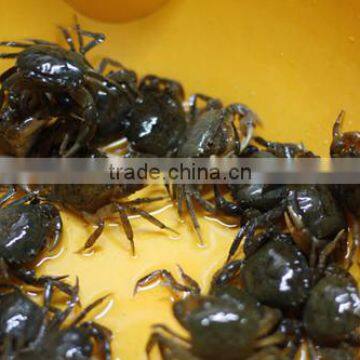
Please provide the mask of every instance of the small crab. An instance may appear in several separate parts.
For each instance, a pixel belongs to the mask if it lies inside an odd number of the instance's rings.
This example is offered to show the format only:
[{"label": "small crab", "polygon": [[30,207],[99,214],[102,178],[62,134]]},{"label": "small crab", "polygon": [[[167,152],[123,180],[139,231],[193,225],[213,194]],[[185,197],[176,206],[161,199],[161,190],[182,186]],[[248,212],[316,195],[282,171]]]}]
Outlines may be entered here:
[{"label": "small crab", "polygon": [[[162,78],[153,75],[149,75],[144,77],[139,86],[139,95],[135,105],[128,113],[125,134],[130,143],[130,156],[147,156],[189,158],[194,158],[227,155],[237,149],[241,152],[249,142],[253,134],[253,130],[258,120],[255,114],[248,108],[241,104],[234,104],[224,108],[219,100],[200,94],[193,95],[189,101],[189,111],[185,112],[183,103],[184,97],[184,91],[181,84],[173,80]],[[178,206],[179,215],[182,216],[184,201],[190,214],[192,222],[201,242],[200,228],[192,202],[193,198],[206,210],[211,212],[215,210],[214,206],[202,197],[200,188],[195,185],[173,185],[172,190],[172,196]],[[244,139],[240,141],[235,123],[236,118],[240,118],[240,127],[245,133]],[[206,103],[204,107],[197,106],[200,99]],[[166,183],[169,193],[171,187]]]},{"label": "small crab", "polygon": [[[25,143],[21,149],[16,142],[25,137],[30,143],[34,143],[37,132],[34,127],[46,126],[52,118],[56,118],[61,115],[81,119],[81,125],[75,139],[69,148],[64,150],[64,156],[71,156],[82,146],[94,137],[98,125],[103,120],[107,122],[112,120],[112,112],[118,115],[122,113],[119,109],[128,108],[128,104],[124,105],[122,99],[128,97],[128,102],[133,99],[126,81],[113,80],[109,77],[104,76],[92,67],[85,57],[86,53],[98,44],[103,42],[106,37],[102,34],[83,31],[77,23],[75,27],[79,44],[79,50],[75,48],[74,41],[67,29],[60,28],[70,49],[42,40],[30,40],[26,42],[1,42],[0,45],[23,49],[18,53],[6,53],[0,54],[0,58],[15,58],[17,63],[0,77],[3,108],[1,112],[0,130],[1,142],[6,144],[6,150],[16,149],[12,153],[18,156],[26,155],[27,147]],[[105,59],[99,68],[102,72],[109,60]],[[91,38],[88,44],[84,44],[84,35]],[[24,98],[24,94],[28,94],[28,103],[19,100]],[[23,108],[25,104],[29,106],[24,114]],[[47,107],[34,105],[47,103]],[[105,106],[102,101],[105,96],[107,101]],[[31,123],[30,130],[28,125],[21,122]]]},{"label": "small crab", "polygon": [[[54,185],[33,185],[25,187],[27,191],[36,193],[39,198],[61,205],[79,215],[87,223],[96,224],[97,228],[90,236],[86,242],[82,250],[86,250],[93,247],[105,228],[105,219],[116,213],[118,214],[122,225],[125,231],[127,238],[130,242],[133,255],[135,255],[135,247],[133,230],[129,220],[129,215],[137,215],[141,217],[159,228],[168,230],[177,234],[177,232],[164,224],[148,212],[137,207],[137,205],[163,200],[165,197],[144,198],[140,198],[130,201],[121,200],[144,188],[144,184],[56,184]],[[106,158],[106,154],[96,150],[84,148],[80,155],[89,158]]]},{"label": "small crab", "polygon": [[322,346],[335,346],[345,342],[356,347],[360,345],[359,337],[360,323],[360,294],[355,280],[347,271],[335,266],[330,266],[326,270],[324,275],[316,284],[313,288],[304,309],[303,317],[304,327],[309,338],[316,344]]},{"label": "small crab", "polygon": [[323,249],[339,234],[344,233],[342,237],[344,245],[346,242],[348,225],[344,214],[337,200],[333,195],[330,187],[323,185],[315,185],[301,186],[290,188],[287,199],[288,203],[285,219],[288,227],[294,239],[302,251],[310,254],[310,266],[314,266],[318,251]]},{"label": "small crab", "polygon": [[49,185],[37,187],[38,196],[52,202],[58,203],[79,215],[88,223],[96,223],[97,228],[91,235],[86,242],[82,250],[87,250],[94,246],[97,240],[101,235],[105,227],[105,219],[116,212],[119,216],[122,225],[125,231],[127,238],[131,244],[132,254],[135,255],[135,251],[134,234],[128,216],[131,215],[138,215],[159,228],[168,230],[177,234],[177,232],[164,224],[148,212],[137,207],[137,205],[161,200],[165,197],[145,198],[141,198],[130,201],[120,201],[144,187],[137,184],[114,185],[106,184],[64,184],[62,185]]},{"label": "small crab", "polygon": [[307,300],[313,285],[326,269],[329,259],[342,239],[345,232],[341,231],[332,241],[323,248],[318,257],[316,267],[311,267],[307,258],[299,249],[297,244],[289,234],[281,232],[274,228],[270,228],[246,240],[244,245],[245,259],[233,261],[227,264],[213,276],[212,288],[220,288],[229,284],[243,288],[263,304],[281,309],[285,311],[298,311]]},{"label": "small crab", "polygon": [[[12,286],[5,286],[1,285],[0,302],[0,354],[4,355],[4,348],[15,346],[21,339],[21,343],[25,346],[34,340],[43,322],[43,312],[40,306],[33,301],[23,292],[18,287]],[[48,291],[44,291],[44,303],[48,301],[49,293]]]},{"label": "small crab", "polygon": [[312,283],[312,272],[309,266],[306,258],[297,247],[290,235],[269,229],[249,240],[245,243],[245,260],[236,260],[226,265],[216,273],[213,279],[212,287],[220,287],[229,284],[233,284],[242,287],[262,303],[270,306],[282,309],[296,309],[306,301],[310,291]]},{"label": "small crab", "polygon": [[[222,198],[219,186],[215,186],[215,197],[217,209],[229,215],[240,215],[246,218],[252,218],[267,212],[277,207],[279,203],[286,197],[287,190],[285,185],[253,184],[229,184],[228,187],[234,202],[227,201],[223,196]],[[276,157],[272,152],[256,148],[258,147],[250,146],[243,152],[242,156],[252,159],[268,158],[275,159]],[[274,214],[275,218],[278,215]]]},{"label": "small crab", "polygon": [[[59,184],[37,185],[29,185],[25,187],[26,192],[36,193],[38,197],[46,201],[58,204],[80,216],[85,222],[92,225],[95,224],[97,227],[87,240],[84,246],[80,251],[92,248],[101,235],[105,227],[105,220],[117,213],[131,246],[132,254],[135,255],[135,247],[133,230],[129,220],[129,215],[138,215],[159,228],[168,230],[178,234],[177,232],[164,224],[148,212],[139,208],[138,205],[164,200],[166,197],[143,198],[139,198],[132,201],[124,201],[124,199],[134,194],[145,187],[144,183],[135,184],[132,183],[128,184]],[[49,132],[43,139],[42,146],[35,149],[35,156],[45,156],[50,154],[55,156],[57,155],[60,144],[56,137],[57,130],[60,123],[54,124],[55,130],[49,128]],[[107,154],[94,148],[83,147],[76,154],[77,158],[97,159],[107,159]],[[63,125],[68,128],[69,123],[65,122]]]},{"label": "small crab", "polygon": [[14,287],[8,292],[0,296],[0,302],[1,306],[0,315],[0,354],[9,359],[89,359],[96,355],[100,359],[111,360],[111,349],[110,344],[111,332],[106,328],[92,321],[82,322],[86,315],[104,301],[106,297],[100,298],[85,308],[68,324],[64,326],[65,322],[78,302],[78,283],[67,306],[64,310],[57,309],[51,304],[53,292],[50,284],[44,294],[44,305],[40,306],[34,302],[18,288]]},{"label": "small crab", "polygon": [[[242,185],[231,185],[231,192],[236,202],[229,202],[221,195],[219,187],[215,185],[215,195],[217,208],[229,214],[245,217],[245,221],[239,231],[229,251],[228,261],[233,257],[240,245],[243,238],[251,237],[257,228],[272,225],[284,215],[288,226],[296,242],[301,245],[301,250],[307,253],[311,253],[310,265],[313,266],[318,250],[322,248],[342,230],[348,228],[344,213],[329,187],[325,185],[278,185],[256,184]],[[282,157],[313,157],[312,153],[306,150],[301,145],[291,144],[274,143],[259,138],[255,139],[266,147],[264,151],[252,146],[244,152],[244,156],[265,158]]]},{"label": "small crab", "polygon": [[158,270],[138,281],[135,290],[148,285],[160,278],[175,291],[185,292],[189,295],[173,304],[173,311],[176,318],[183,327],[189,332],[190,338],[180,336],[164,325],[155,325],[154,330],[148,342],[146,349],[148,356],[154,346],[158,344],[162,358],[199,359],[289,359],[291,349],[286,347],[287,338],[285,333],[278,331],[282,316],[280,311],[260,304],[255,298],[243,290],[233,286],[213,287],[208,295],[201,295],[199,284],[180,269],[184,285],[177,282],[167,270]]},{"label": "small crab", "polygon": [[[257,117],[247,106],[238,103],[223,107],[219,100],[200,94],[195,94],[190,98],[189,123],[184,139],[176,154],[177,158],[208,158],[212,156],[228,156],[234,153],[240,154],[247,146],[253,135],[254,128],[259,121]],[[209,212],[215,212],[215,207],[211,203],[202,197],[199,187],[195,185],[190,184],[188,185],[173,185],[173,198],[177,201],[179,215],[183,214],[183,201],[185,203],[195,229],[201,242],[202,242],[200,228],[193,205],[192,199],[196,200],[202,208]],[[241,140],[235,122],[238,117],[240,120],[240,128],[245,135]],[[199,100],[205,101],[205,107],[201,109],[198,105]]]},{"label": "small crab", "polygon": [[[48,276],[36,277],[34,271],[28,268],[36,258],[38,258],[45,248],[54,249],[60,240],[62,229],[62,223],[60,215],[57,209],[49,203],[39,201],[33,194],[29,194],[0,208],[0,271],[1,277],[6,278],[12,275],[31,285],[42,286],[50,280],[60,288],[67,293],[71,292],[71,287],[61,281],[63,277],[50,277]],[[13,187],[10,187],[7,193],[0,200],[0,206],[13,197],[16,191]]]},{"label": "small crab", "polygon": [[162,157],[169,156],[176,153],[180,143],[183,141],[187,125],[185,111],[183,105],[184,95],[184,91],[181,84],[173,80],[162,78],[152,75],[147,75],[141,81],[139,85],[139,95],[136,102],[127,115],[125,135],[130,143],[132,151],[142,155]]}]

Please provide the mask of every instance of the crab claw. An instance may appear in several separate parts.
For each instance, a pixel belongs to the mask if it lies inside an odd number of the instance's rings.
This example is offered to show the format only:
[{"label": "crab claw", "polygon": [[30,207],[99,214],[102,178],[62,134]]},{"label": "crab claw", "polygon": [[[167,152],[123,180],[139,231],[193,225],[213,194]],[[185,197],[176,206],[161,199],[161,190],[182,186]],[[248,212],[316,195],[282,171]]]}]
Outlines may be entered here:
[{"label": "crab claw", "polygon": [[305,253],[309,253],[310,249],[311,237],[307,230],[305,228],[301,218],[294,210],[292,206],[288,206],[287,212],[284,213],[285,222],[288,229],[295,242],[300,249]]},{"label": "crab claw", "polygon": [[261,124],[259,117],[246,105],[239,103],[231,104],[227,109],[228,112],[234,116],[238,115],[240,118],[240,124],[241,130],[245,135],[240,142],[240,153],[248,146],[250,142],[253,137],[255,127]]},{"label": "crab claw", "polygon": [[240,143],[240,152],[243,152],[244,150],[249,144],[253,136],[254,131],[254,127],[253,123],[249,122],[247,125],[247,129],[245,138],[242,139]]},{"label": "crab claw", "polygon": [[342,136],[341,129],[341,125],[342,127],[343,120],[345,116],[345,111],[343,110],[341,110],[334,124],[333,129],[333,136],[335,140],[340,140]]},{"label": "crab claw", "polygon": [[241,126],[245,128],[246,129],[245,134],[246,132],[245,138],[242,139],[240,143],[240,150],[241,152],[248,146],[250,142],[253,137],[255,127],[261,123],[258,117],[253,111],[246,107],[244,109],[246,115],[242,118],[240,122]]}]

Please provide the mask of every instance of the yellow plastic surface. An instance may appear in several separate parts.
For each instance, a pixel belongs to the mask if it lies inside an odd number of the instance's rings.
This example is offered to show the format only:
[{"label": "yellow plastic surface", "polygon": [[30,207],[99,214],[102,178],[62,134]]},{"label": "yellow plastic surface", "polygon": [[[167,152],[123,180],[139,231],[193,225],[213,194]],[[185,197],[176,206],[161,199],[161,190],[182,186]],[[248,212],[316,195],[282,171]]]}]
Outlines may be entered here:
[{"label": "yellow plastic surface", "polygon": [[[198,92],[220,97],[226,102],[240,101],[249,105],[260,115],[264,126],[258,131],[270,139],[282,141],[303,142],[311,149],[326,157],[331,137],[331,127],[339,111],[344,108],[347,112],[346,129],[360,129],[360,101],[359,94],[360,72],[360,3],[356,0],[172,0],[149,17],[125,24],[106,24],[80,17],[81,23],[85,29],[107,33],[107,42],[91,53],[90,60],[96,63],[105,55],[120,61],[140,74],[153,73],[180,80],[184,84],[188,95]],[[86,304],[104,294],[112,293],[110,305],[104,313],[99,312],[97,317],[101,323],[110,327],[114,333],[113,347],[116,359],[144,359],[144,348],[151,324],[164,322],[176,330],[180,329],[172,317],[168,291],[159,288],[143,292],[133,299],[132,292],[136,280],[154,269],[166,268],[175,272],[178,263],[206,289],[212,274],[223,262],[236,229],[199,214],[206,244],[205,248],[200,248],[192,231],[179,221],[175,210],[169,202],[165,202],[157,215],[160,220],[180,231],[181,235],[175,239],[166,232],[155,230],[152,225],[136,219],[132,220],[136,238],[137,257],[131,257],[124,232],[118,226],[109,226],[99,241],[95,254],[86,257],[75,253],[81,246],[91,231],[82,221],[69,213],[62,212],[65,228],[62,244],[53,257],[46,258],[38,268],[45,274],[69,274],[80,278],[82,302]],[[26,0],[22,1],[0,1],[0,39],[44,38],[50,40],[61,40],[55,25],[71,26],[75,11],[61,0]],[[12,63],[4,61],[0,64],[3,70]],[[119,8],[110,11],[125,11]],[[151,195],[159,194],[151,190]]]}]

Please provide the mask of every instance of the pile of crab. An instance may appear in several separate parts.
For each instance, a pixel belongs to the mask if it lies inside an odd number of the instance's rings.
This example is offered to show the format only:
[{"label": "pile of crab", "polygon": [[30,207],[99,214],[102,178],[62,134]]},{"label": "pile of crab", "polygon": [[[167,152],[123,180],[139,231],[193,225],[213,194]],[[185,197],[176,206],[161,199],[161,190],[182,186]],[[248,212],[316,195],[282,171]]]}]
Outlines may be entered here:
[{"label": "pile of crab", "polygon": [[[158,270],[137,281],[135,291],[160,279],[178,295],[173,307],[175,317],[188,332],[186,337],[177,334],[165,325],[155,325],[146,349],[148,356],[156,344],[163,359],[265,359],[269,360],[294,359],[305,346],[312,359],[358,359],[360,343],[360,296],[358,286],[349,269],[357,260],[359,245],[360,185],[298,185],[232,184],[224,187],[214,186],[212,198],[204,197],[203,188],[196,185],[165,185],[181,216],[185,204],[197,236],[202,240],[194,202],[207,212],[232,216],[239,220],[240,229],[229,250],[225,265],[215,273],[209,290],[203,294],[196,281],[180,268],[182,282],[177,281],[168,270]],[[269,142],[253,134],[259,120],[255,113],[241,102],[224,106],[219,99],[196,93],[186,101],[182,85],[176,81],[149,75],[138,80],[136,73],[107,57],[96,68],[86,59],[87,52],[105,40],[104,34],[85,31],[77,23],[74,28],[76,40],[68,29],[60,28],[67,47],[35,38],[24,42],[0,42],[1,46],[20,50],[1,54],[1,58],[15,59],[15,65],[0,75],[0,149],[4,155],[18,157],[62,157],[105,158],[112,143],[127,139],[126,157],[199,158],[231,156],[241,158],[292,158],[315,157],[312,152],[297,144]],[[96,229],[84,242],[83,251],[91,249],[104,231],[106,215],[103,209],[118,214],[134,255],[136,250],[129,215],[137,214],[160,229],[174,231],[145,210],[140,205],[164,199],[136,197],[136,193],[147,184],[131,184],[7,186],[0,200],[0,356],[5,359],[70,359],[111,358],[111,331],[93,321],[84,321],[87,314],[105,301],[104,296],[80,311],[79,284],[70,285],[64,276],[37,276],[33,263],[61,241],[62,223],[59,209],[66,208],[96,223]],[[360,132],[341,132],[343,111],[335,122],[330,153],[331,157],[360,157]],[[43,304],[35,303],[25,290],[26,286],[36,287],[43,295]],[[61,307],[55,301],[60,295],[65,300]],[[134,194],[135,200],[127,199]],[[240,257],[240,248],[245,255]]]}]

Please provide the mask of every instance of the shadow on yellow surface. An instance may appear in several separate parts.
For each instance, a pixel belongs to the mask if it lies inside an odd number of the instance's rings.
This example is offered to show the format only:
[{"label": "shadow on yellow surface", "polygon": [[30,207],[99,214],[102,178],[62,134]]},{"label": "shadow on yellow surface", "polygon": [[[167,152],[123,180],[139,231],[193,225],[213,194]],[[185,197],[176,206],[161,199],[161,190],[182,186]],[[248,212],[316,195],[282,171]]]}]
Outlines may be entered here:
[{"label": "shadow on yellow surface", "polygon": [[[274,140],[299,142],[326,157],[331,137],[331,127],[341,108],[347,111],[346,129],[360,128],[359,82],[360,78],[360,3],[355,0],[225,0],[221,1],[197,0],[170,0],[167,4],[148,17],[127,24],[107,24],[80,17],[83,28],[106,33],[108,41],[90,54],[89,59],[95,64],[105,55],[120,61],[140,74],[153,73],[180,80],[190,94],[198,92],[220,97],[226,102],[245,102],[262,117],[263,126],[259,133]],[[152,323],[164,322],[178,329],[171,315],[168,291],[159,289],[140,293],[134,300],[132,292],[135,281],[151,270],[164,267],[176,271],[175,264],[180,264],[205,288],[214,270],[221,265],[236,229],[229,228],[203,217],[201,221],[207,246],[200,249],[193,234],[186,225],[179,223],[174,207],[165,207],[158,218],[181,231],[181,237],[174,239],[137,219],[133,220],[138,256],[132,259],[123,231],[117,227],[108,227],[94,255],[86,257],[75,254],[91,231],[78,219],[67,213],[63,213],[65,231],[59,257],[43,262],[40,268],[44,273],[79,275],[84,305],[107,292],[113,293],[112,307],[98,320],[113,329],[115,358],[130,359],[143,359],[145,343]],[[72,26],[74,11],[62,0],[27,0],[19,2],[0,2],[0,33],[2,39],[43,38],[51,40],[61,40],[55,25]],[[12,63],[3,61],[0,69],[4,69]]]},{"label": "shadow on yellow surface", "polygon": [[146,16],[157,10],[161,6],[168,0],[105,0],[101,1],[91,0],[64,0],[74,7],[78,11],[85,15],[101,21],[117,22],[134,20],[135,19]]}]

